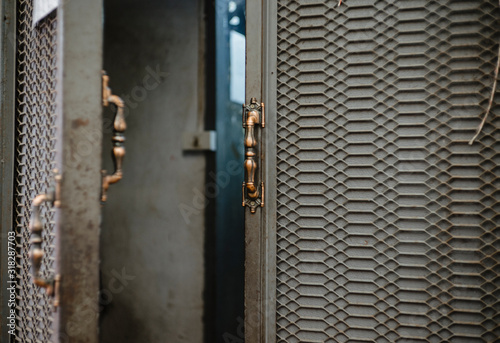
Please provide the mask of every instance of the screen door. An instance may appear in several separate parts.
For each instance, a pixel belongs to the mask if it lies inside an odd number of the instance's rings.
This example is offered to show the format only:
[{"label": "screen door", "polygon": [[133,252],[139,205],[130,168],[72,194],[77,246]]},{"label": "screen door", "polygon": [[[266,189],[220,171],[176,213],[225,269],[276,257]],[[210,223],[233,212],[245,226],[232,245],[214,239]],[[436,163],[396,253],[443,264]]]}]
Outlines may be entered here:
[{"label": "screen door", "polygon": [[[98,248],[101,143],[101,93],[102,5],[100,1],[62,2],[56,9],[43,14],[35,21],[36,9],[48,2],[41,0],[19,0],[2,2],[2,87],[2,251],[2,326],[1,330],[2,342],[97,342]],[[40,281],[32,275],[30,248],[38,241],[43,254],[38,274]],[[41,237],[36,236],[29,228],[32,220],[41,222]],[[36,205],[34,199],[45,196],[53,199]]]},{"label": "screen door", "polygon": [[261,176],[266,185],[265,206],[253,214],[246,209],[247,258],[246,265],[247,284],[245,333],[248,342],[493,342],[500,336],[500,293],[499,168],[499,124],[495,106],[478,138],[469,144],[486,110],[493,85],[497,58],[500,13],[497,1],[360,1],[276,0],[247,6],[247,102],[254,96],[266,104],[266,127],[262,129]]},{"label": "screen door", "polygon": [[[17,2],[16,27],[17,58],[16,63],[16,107],[15,190],[14,229],[17,246],[16,276],[17,294],[17,320],[15,341],[50,341],[53,336],[54,321],[52,300],[45,291],[33,285],[31,277],[31,265],[29,256],[31,235],[28,227],[32,213],[31,202],[38,194],[46,193],[54,181],[53,170],[57,168],[56,154],[56,142],[58,138],[56,104],[57,60],[57,15],[56,11],[47,16],[33,28],[33,3],[29,0]],[[44,278],[49,278],[55,269],[55,207],[46,204],[42,206],[41,214],[44,219],[43,244],[44,257],[42,265]]]}]

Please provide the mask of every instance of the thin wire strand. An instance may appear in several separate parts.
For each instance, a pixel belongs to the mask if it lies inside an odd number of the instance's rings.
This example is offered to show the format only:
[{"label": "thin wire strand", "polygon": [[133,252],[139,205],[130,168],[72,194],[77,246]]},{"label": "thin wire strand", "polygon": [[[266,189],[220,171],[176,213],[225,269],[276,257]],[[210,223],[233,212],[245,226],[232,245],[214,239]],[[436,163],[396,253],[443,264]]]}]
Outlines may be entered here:
[{"label": "thin wire strand", "polygon": [[498,82],[498,78],[500,67],[500,43],[498,52],[497,63],[495,71],[494,81],[487,109],[483,119],[477,129],[476,132],[475,136],[469,141],[469,145],[472,145],[477,138],[480,134],[488,118],[492,108],[497,88]]},{"label": "thin wire strand", "polygon": [[[478,137],[482,131],[483,128],[488,118],[492,108],[494,99],[496,93],[498,82],[498,78],[500,67],[500,43],[499,46],[497,56],[497,61],[493,86],[488,105],[488,107],[485,114],[483,119],[478,127],[474,136],[469,142],[469,146],[470,144],[471,146]],[[500,0],[499,1],[499,8],[500,6]]]}]

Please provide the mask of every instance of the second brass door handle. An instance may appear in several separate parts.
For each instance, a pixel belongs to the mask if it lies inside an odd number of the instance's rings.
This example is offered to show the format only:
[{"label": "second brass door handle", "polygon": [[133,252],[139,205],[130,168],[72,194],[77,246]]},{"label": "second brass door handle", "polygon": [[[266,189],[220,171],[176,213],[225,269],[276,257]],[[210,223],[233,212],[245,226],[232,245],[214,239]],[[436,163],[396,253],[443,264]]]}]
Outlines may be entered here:
[{"label": "second brass door handle", "polygon": [[42,245],[43,241],[42,237],[43,225],[41,214],[41,205],[44,203],[50,203],[56,207],[60,207],[60,193],[59,188],[61,177],[55,170],[55,187],[51,187],[46,194],[41,194],[35,197],[32,202],[32,215],[29,225],[29,229],[31,233],[30,240],[30,250],[29,255],[31,262],[32,281],[35,285],[46,290],[47,295],[55,297],[54,300],[54,307],[59,306],[58,291],[60,278],[58,274],[52,278],[45,278],[41,275],[42,263],[44,252]]},{"label": "second brass door handle", "polygon": [[265,118],[264,103],[258,104],[256,98],[252,98],[250,105],[243,105],[243,127],[245,130],[244,144],[245,150],[245,158],[244,165],[245,179],[242,190],[243,194],[242,205],[250,207],[251,213],[255,213],[256,207],[264,205],[263,195],[264,191],[264,185],[261,181],[261,191],[256,184],[256,176],[258,168],[258,154],[257,147],[258,143],[255,128],[258,126],[265,127]]},{"label": "second brass door handle", "polygon": [[115,105],[116,109],[113,124],[113,135],[112,140],[113,144],[112,153],[114,162],[115,170],[113,174],[107,176],[106,171],[103,171],[102,186],[101,202],[105,202],[107,199],[107,192],[109,185],[117,182],[121,180],[123,176],[123,171],[122,167],[125,154],[126,153],[124,144],[125,140],[125,136],[124,134],[127,127],[124,115],[124,101],[119,96],[112,94],[111,90],[108,85],[109,83],[109,77],[104,71],[102,77],[103,101],[103,106],[107,106],[111,103]]},{"label": "second brass door handle", "polygon": [[245,157],[244,168],[246,176],[245,180],[245,184],[247,191],[248,196],[252,199],[256,199],[259,194],[257,187],[255,185],[255,175],[257,167],[257,162],[255,161],[256,153],[255,148],[257,145],[255,134],[255,125],[260,124],[260,114],[255,110],[253,110],[249,112],[248,111],[245,123],[245,136],[244,140],[245,152]]}]

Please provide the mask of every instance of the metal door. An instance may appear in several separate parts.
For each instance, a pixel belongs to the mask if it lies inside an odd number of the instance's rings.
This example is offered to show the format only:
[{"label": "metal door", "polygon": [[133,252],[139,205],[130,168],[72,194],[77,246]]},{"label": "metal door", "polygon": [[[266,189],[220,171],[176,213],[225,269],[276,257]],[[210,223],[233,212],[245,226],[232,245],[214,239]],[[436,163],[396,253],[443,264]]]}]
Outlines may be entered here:
[{"label": "metal door", "polygon": [[[98,292],[98,232],[100,219],[101,165],[101,80],[102,20],[101,1],[61,1],[59,7],[38,21],[34,20],[34,6],[40,6],[48,1],[19,0],[15,1],[2,1],[1,51],[2,131],[2,164],[1,169],[2,211],[1,262],[2,326],[0,330],[2,342],[97,342]],[[47,288],[35,286],[31,269],[30,246],[36,244],[37,236],[29,230],[31,217],[42,222],[41,247],[43,254],[40,275],[40,284],[46,283]],[[41,204],[39,216],[33,213],[32,202],[37,195],[46,194],[52,196],[51,190],[58,183],[56,199]]]},{"label": "metal door", "polygon": [[245,338],[249,342],[491,342],[500,338],[500,261],[499,124],[495,105],[477,141],[468,145],[485,113],[495,77],[500,12],[496,1],[361,1],[278,0],[247,4],[247,102],[253,96],[266,104],[266,127],[258,129],[262,136],[257,175],[265,184],[265,206],[252,213],[246,208],[246,303]]}]

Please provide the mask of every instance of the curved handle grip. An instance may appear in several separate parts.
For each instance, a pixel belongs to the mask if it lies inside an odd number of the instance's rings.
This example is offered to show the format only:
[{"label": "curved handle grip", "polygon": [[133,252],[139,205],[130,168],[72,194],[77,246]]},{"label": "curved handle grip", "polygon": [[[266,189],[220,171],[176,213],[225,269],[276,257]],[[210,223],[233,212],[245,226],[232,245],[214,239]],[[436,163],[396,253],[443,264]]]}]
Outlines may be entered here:
[{"label": "curved handle grip", "polygon": [[245,150],[245,160],[244,164],[245,176],[245,185],[247,189],[247,194],[250,199],[257,199],[259,195],[259,191],[255,185],[255,175],[257,167],[257,163],[255,160],[256,155],[255,148],[257,146],[257,142],[255,136],[255,125],[259,123],[259,114],[256,110],[248,112],[245,127],[245,138],[244,142]]},{"label": "curved handle grip", "polygon": [[[244,168],[245,172],[245,182],[243,182],[243,197],[242,206],[250,206],[251,213],[255,213],[256,207],[264,205],[263,198],[264,186],[262,182],[261,185],[262,193],[256,185],[256,175],[258,167],[257,160],[257,154],[256,149],[257,145],[257,141],[255,133],[255,126],[260,125],[263,129],[265,126],[265,120],[264,103],[258,104],[255,98],[251,98],[251,104],[247,106],[243,105],[243,126],[245,129],[245,136],[244,140],[245,154]],[[246,190],[246,198],[245,195],[245,188]]]},{"label": "curved handle grip", "polygon": [[[35,197],[32,203],[32,214],[29,227],[31,233],[30,240],[30,250],[29,255],[31,262],[32,279],[34,284],[41,288],[45,288],[48,295],[52,296],[56,295],[57,291],[59,277],[45,279],[41,274],[42,258],[43,260],[44,252],[42,246],[43,241],[42,236],[43,226],[40,207],[43,203],[47,202],[57,207],[60,205],[59,198],[59,183],[61,179],[60,175],[55,175],[56,187],[51,187],[48,193],[39,195]],[[58,301],[56,298],[53,305],[58,306]]]},{"label": "curved handle grip", "polygon": [[107,200],[107,191],[110,184],[114,184],[122,179],[123,173],[122,166],[124,157],[126,152],[124,147],[125,137],[124,133],[127,128],[124,115],[124,101],[119,97],[112,94],[111,90],[108,86],[109,80],[109,76],[103,71],[102,81],[103,79],[103,106],[108,106],[110,102],[115,105],[116,109],[113,125],[113,135],[112,139],[113,145],[112,153],[115,169],[114,173],[110,175],[106,175],[106,171],[102,171],[103,175],[102,184],[102,190],[101,201],[104,202]]}]

